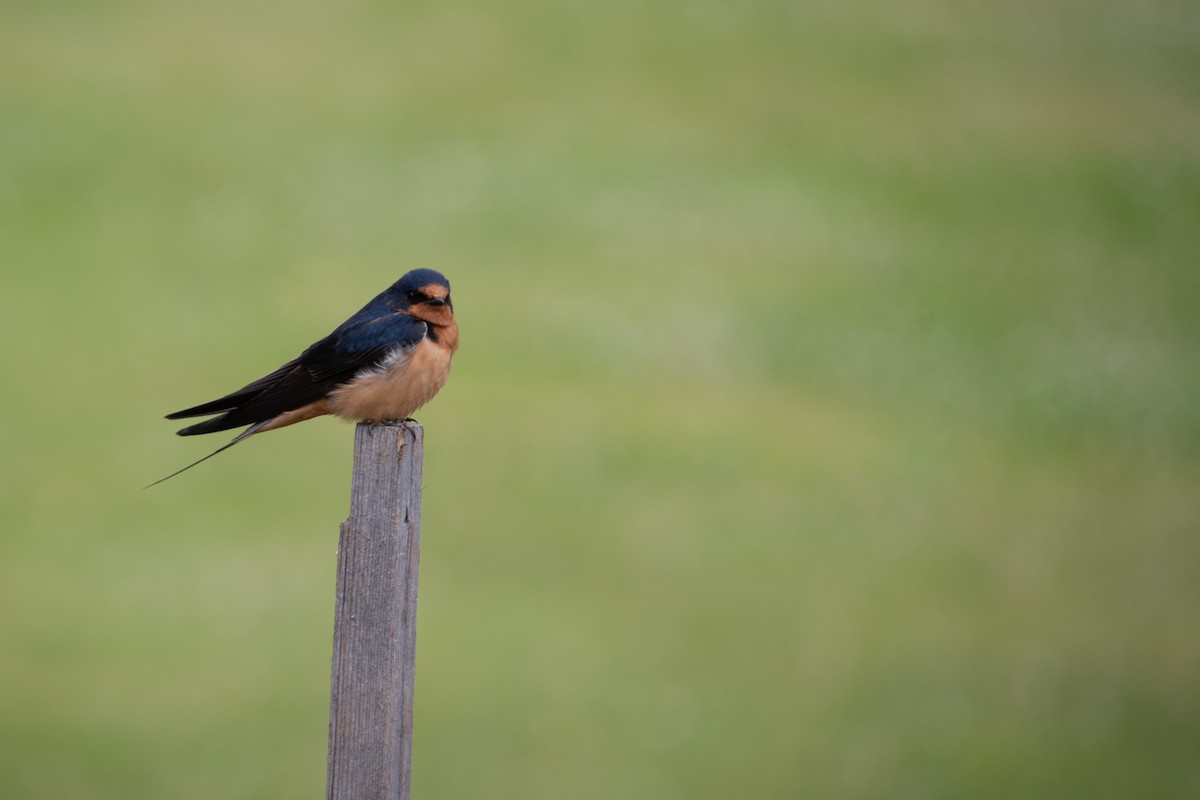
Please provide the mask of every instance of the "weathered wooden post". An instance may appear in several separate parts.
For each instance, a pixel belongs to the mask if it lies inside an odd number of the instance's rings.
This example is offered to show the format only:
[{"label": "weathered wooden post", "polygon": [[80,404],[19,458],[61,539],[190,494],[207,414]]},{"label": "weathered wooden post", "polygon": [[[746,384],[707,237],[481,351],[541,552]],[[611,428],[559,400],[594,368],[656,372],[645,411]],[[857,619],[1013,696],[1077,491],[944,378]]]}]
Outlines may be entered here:
[{"label": "weathered wooden post", "polygon": [[356,429],[350,513],[340,532],[333,646],[327,789],[328,800],[408,800],[410,785],[413,700],[424,428],[413,422],[360,423]]}]

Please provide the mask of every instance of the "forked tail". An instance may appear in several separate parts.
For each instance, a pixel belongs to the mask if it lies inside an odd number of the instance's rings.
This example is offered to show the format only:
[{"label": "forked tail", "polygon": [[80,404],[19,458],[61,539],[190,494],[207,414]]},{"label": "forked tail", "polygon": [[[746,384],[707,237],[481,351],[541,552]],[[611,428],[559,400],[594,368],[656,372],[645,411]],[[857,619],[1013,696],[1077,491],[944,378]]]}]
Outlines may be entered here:
[{"label": "forked tail", "polygon": [[260,431],[267,424],[263,422],[251,426],[242,432],[229,442],[214,451],[178,470],[166,476],[143,487],[143,489],[147,489],[157,485],[186,471],[209,459],[218,454]]}]

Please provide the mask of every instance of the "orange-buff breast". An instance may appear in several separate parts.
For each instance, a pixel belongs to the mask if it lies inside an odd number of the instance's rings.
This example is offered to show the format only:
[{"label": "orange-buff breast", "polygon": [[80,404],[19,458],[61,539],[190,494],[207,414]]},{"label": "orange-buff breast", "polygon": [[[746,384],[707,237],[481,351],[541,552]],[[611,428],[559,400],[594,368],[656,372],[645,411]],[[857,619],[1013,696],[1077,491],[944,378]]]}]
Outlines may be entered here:
[{"label": "orange-buff breast", "polygon": [[342,418],[358,421],[375,421],[407,418],[431,399],[445,384],[450,370],[452,351],[427,338],[414,348],[400,364],[372,373],[334,391],[329,397],[329,411]]}]

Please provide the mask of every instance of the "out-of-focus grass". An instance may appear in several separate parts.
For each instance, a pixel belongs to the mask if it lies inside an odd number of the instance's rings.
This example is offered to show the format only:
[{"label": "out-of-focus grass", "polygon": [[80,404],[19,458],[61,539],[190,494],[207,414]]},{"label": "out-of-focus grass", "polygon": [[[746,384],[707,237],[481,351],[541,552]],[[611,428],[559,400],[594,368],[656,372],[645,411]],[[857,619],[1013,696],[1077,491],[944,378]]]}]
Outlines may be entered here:
[{"label": "out-of-focus grass", "polygon": [[443,268],[453,282],[464,338],[451,384],[421,416],[428,438],[414,795],[430,797],[1192,797],[1200,788],[1200,635],[1200,492],[1200,18],[1191,3],[544,3],[504,4],[42,3],[0,10],[0,312],[4,316],[0,584],[0,795],[25,798],[274,798],[321,795],[335,543],[348,495],[350,428],[323,420],[254,441],[150,492],[138,488],[216,445],[173,437],[159,415],[234,387],[292,356],[413,265]]}]

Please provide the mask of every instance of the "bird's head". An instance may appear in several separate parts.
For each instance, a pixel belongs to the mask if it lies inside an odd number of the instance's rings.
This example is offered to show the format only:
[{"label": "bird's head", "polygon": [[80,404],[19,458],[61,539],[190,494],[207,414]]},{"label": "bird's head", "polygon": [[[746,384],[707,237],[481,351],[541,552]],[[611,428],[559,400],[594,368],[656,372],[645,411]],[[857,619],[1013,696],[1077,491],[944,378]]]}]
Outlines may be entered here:
[{"label": "bird's head", "polygon": [[433,325],[445,326],[453,323],[453,308],[448,280],[439,272],[429,269],[416,269],[407,273],[390,288],[398,305],[407,313]]}]

